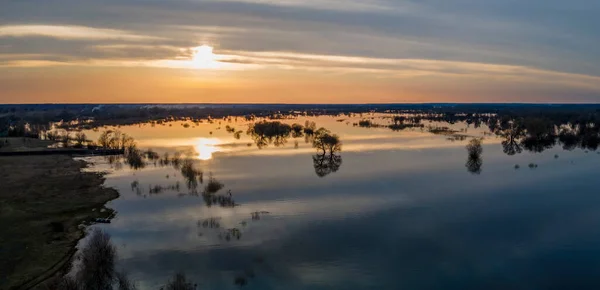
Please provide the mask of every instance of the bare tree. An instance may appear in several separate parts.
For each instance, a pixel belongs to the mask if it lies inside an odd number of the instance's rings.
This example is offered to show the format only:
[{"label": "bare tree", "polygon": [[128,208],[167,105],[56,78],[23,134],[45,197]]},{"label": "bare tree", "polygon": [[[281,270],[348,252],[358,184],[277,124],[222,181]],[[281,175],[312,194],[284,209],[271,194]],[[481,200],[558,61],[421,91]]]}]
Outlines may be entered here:
[{"label": "bare tree", "polygon": [[77,282],[87,290],[111,290],[113,282],[115,278],[115,268],[116,250],[110,239],[110,235],[99,229],[97,229],[92,232],[87,245],[82,251],[80,256],[81,266],[77,274]]},{"label": "bare tree", "polygon": [[85,133],[81,132],[77,132],[75,136],[75,140],[77,148],[78,147],[83,147],[83,144],[87,141],[87,137]]},{"label": "bare tree", "polygon": [[111,144],[111,137],[112,131],[109,130],[107,131],[102,132],[98,139],[98,145],[104,148],[110,148]]},{"label": "bare tree", "polygon": [[60,141],[63,145],[64,148],[68,147],[70,142],[72,138],[69,132],[66,132],[65,134],[60,137]]}]

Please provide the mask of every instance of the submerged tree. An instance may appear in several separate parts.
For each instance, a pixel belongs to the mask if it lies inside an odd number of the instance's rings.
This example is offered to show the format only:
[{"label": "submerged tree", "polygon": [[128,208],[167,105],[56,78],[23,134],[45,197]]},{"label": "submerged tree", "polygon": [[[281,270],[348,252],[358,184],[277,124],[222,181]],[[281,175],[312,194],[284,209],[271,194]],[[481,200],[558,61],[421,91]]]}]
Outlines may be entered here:
[{"label": "submerged tree", "polygon": [[292,130],[292,137],[294,138],[298,138],[303,136],[304,134],[304,127],[301,125],[300,124],[294,123],[291,128]]},{"label": "submerged tree", "polygon": [[206,194],[210,195],[215,194],[219,191],[224,187],[224,184],[220,182],[215,178],[212,176],[212,172],[210,175],[209,173],[209,178],[207,183],[205,186],[204,190],[204,194]]},{"label": "submerged tree", "polygon": [[125,158],[126,162],[130,167],[131,168],[136,170],[144,168],[146,165],[144,158],[145,157],[145,153],[138,149],[135,145],[136,144],[132,144],[127,148],[125,150]]},{"label": "submerged tree", "polygon": [[[45,289],[50,290],[136,290],[136,286],[128,277],[124,272],[117,272],[115,267],[116,253],[116,249],[111,240],[110,235],[99,229],[95,229],[91,234],[88,242],[81,251],[79,259],[79,266],[74,276],[57,276],[44,283]],[[159,290],[192,290],[197,289],[197,285],[189,281],[183,273],[177,273]]]},{"label": "submerged tree", "polygon": [[501,143],[504,153],[511,156],[522,152],[523,147],[520,143],[522,138],[526,135],[521,121],[515,120],[503,120],[500,123],[500,127],[496,129],[496,134],[504,138],[504,139]]},{"label": "submerged tree", "polygon": [[482,140],[478,138],[473,138],[466,146],[468,154],[468,158],[465,166],[470,173],[475,174],[480,174],[482,171],[482,160],[481,155],[483,151],[482,144]]},{"label": "submerged tree", "polygon": [[328,129],[321,128],[315,132],[313,143],[313,147],[320,151],[323,154],[333,154],[337,152],[341,151],[341,147],[342,145],[340,139],[336,134],[332,134]]},{"label": "submerged tree", "polygon": [[394,125],[398,126],[403,124],[406,119],[406,117],[402,116],[395,116],[394,115],[393,120]]},{"label": "submerged tree", "polygon": [[323,177],[333,172],[338,171],[342,163],[342,158],[338,153],[342,150],[342,145],[339,136],[338,136],[323,128],[321,128],[314,133],[313,147],[317,149],[317,154],[312,156],[314,169],[316,173],[319,177]]},{"label": "submerged tree", "polygon": [[539,153],[553,147],[556,143],[556,130],[554,124],[549,120],[541,118],[528,118],[524,120],[524,127],[527,135],[522,142],[522,146],[529,151]]},{"label": "submerged tree", "polygon": [[290,135],[292,131],[292,127],[290,125],[282,123],[278,121],[262,121],[250,125],[246,133],[252,137],[259,148],[262,148],[270,144],[274,144],[276,146],[280,146],[286,143],[287,139]]},{"label": "submerged tree", "polygon": [[306,136],[311,136],[315,133],[316,129],[316,123],[311,121],[306,120],[303,132]]},{"label": "submerged tree", "polygon": [[572,150],[577,147],[584,149],[597,150],[600,144],[600,126],[588,120],[582,120],[571,124],[562,126],[559,131],[558,138],[559,142],[563,145],[563,149],[568,150]]},{"label": "submerged tree", "polygon": [[108,149],[125,149],[135,144],[135,142],[133,138],[117,130],[116,131],[108,130],[102,133],[99,137],[97,142],[99,146]]}]

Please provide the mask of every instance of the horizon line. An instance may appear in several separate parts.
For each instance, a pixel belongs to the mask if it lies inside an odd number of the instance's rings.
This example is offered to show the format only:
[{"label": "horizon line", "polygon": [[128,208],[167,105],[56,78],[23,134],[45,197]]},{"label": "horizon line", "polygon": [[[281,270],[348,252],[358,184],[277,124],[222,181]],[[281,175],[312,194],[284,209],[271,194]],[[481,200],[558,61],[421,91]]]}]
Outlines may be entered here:
[{"label": "horizon line", "polygon": [[600,105],[600,101],[598,102],[427,102],[387,103],[216,103],[218,102],[186,103],[183,102],[179,103],[175,102],[171,103],[151,102],[147,103],[141,102],[130,102],[118,103],[114,102],[102,103],[95,103],[87,102],[79,103],[57,102],[53,103],[49,102],[31,103],[0,103],[0,106],[13,106],[36,105],[258,105],[256,106],[265,105],[301,106],[327,105],[325,106],[351,106],[396,105],[509,105],[507,104],[514,105]]}]

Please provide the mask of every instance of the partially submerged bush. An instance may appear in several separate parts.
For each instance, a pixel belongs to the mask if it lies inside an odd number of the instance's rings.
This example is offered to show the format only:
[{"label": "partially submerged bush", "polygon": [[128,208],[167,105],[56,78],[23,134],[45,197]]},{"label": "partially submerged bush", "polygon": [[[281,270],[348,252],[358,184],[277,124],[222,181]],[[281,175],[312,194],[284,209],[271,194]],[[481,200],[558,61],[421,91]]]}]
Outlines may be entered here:
[{"label": "partially submerged bush", "polygon": [[369,120],[362,120],[358,122],[358,126],[360,127],[364,127],[367,128],[372,127],[374,124]]},{"label": "partially submerged bush", "polygon": [[215,178],[211,175],[210,175],[207,183],[204,190],[204,194],[208,194],[209,195],[217,193],[220,190],[224,187],[224,184],[220,182]]},{"label": "partially submerged bush", "polygon": [[134,146],[136,145],[132,145],[126,149],[125,152],[125,156],[127,164],[132,168],[137,170],[138,169],[144,168],[146,164],[145,163],[144,159],[145,153],[139,150]]},{"label": "partially submerged bush", "polygon": [[185,159],[182,163],[181,168],[181,172],[182,176],[186,179],[187,188],[195,192],[198,186],[198,183],[203,183],[203,171],[195,168],[192,159]]},{"label": "partially submerged bush", "polygon": [[316,124],[315,122],[307,121],[306,120],[305,125],[303,131],[305,135],[310,136],[311,136],[315,133],[316,129]]}]

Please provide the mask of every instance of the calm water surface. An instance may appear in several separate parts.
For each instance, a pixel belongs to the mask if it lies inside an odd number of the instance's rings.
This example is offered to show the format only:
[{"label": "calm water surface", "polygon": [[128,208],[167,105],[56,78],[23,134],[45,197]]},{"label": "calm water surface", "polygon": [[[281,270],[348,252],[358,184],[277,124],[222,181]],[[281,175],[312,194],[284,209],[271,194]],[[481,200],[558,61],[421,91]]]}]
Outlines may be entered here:
[{"label": "calm water surface", "polygon": [[[559,146],[540,153],[525,152],[512,156],[504,155],[500,139],[482,134],[487,128],[467,128],[467,124],[454,124],[452,128],[467,129],[466,135],[484,138],[480,174],[469,172],[465,147],[469,139],[450,141],[447,136],[414,130],[394,132],[386,128],[363,128],[351,126],[360,118],[302,117],[286,122],[303,124],[307,119],[338,134],[343,142],[343,150],[332,164],[312,157],[317,151],[302,138],[290,138],[284,146],[259,149],[245,133],[249,122],[238,120],[203,123],[185,128],[182,122],[173,122],[163,126],[137,125],[118,128],[135,138],[140,148],[151,148],[161,154],[180,152],[193,157],[195,167],[203,170],[205,184],[210,175],[225,185],[220,195],[234,199],[237,207],[208,206],[200,194],[191,194],[180,171],[170,166],[149,166],[135,171],[125,165],[109,164],[104,158],[92,158],[95,170],[108,170],[106,186],[117,188],[122,196],[109,204],[118,213],[111,224],[99,225],[111,234],[119,252],[118,267],[126,270],[141,289],[158,289],[173,273],[181,271],[198,284],[198,289],[238,289],[242,283],[248,289],[600,289],[600,199],[599,184],[600,155],[582,150],[563,151]],[[225,130],[226,124],[245,132],[239,140]],[[156,185],[171,188],[158,193],[149,192]],[[97,137],[100,132],[87,132],[90,137]],[[375,122],[389,122],[377,115]],[[529,163],[539,166],[530,170]]]}]

